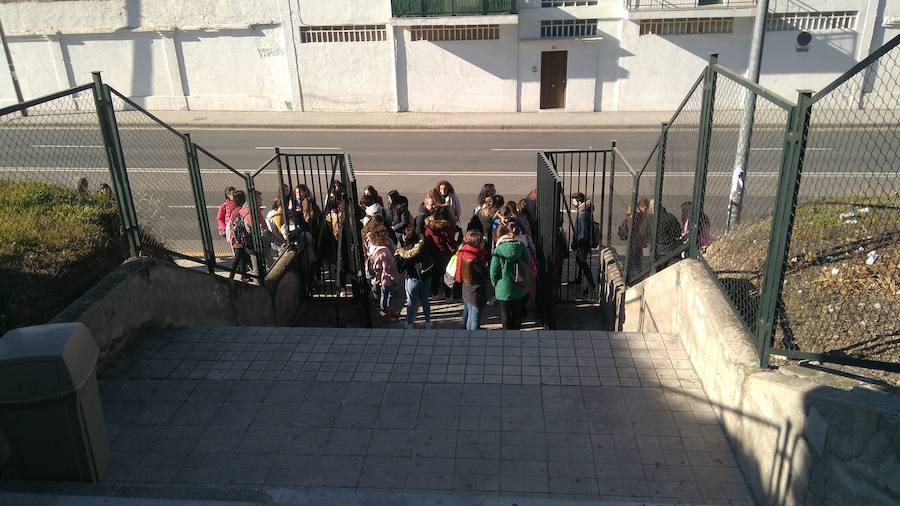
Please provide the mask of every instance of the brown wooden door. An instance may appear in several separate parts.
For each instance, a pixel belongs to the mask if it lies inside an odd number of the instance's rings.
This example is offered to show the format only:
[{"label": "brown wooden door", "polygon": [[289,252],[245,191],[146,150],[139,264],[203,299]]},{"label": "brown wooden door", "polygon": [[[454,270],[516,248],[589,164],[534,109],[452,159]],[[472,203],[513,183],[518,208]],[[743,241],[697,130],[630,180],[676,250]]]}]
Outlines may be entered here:
[{"label": "brown wooden door", "polygon": [[567,69],[567,51],[550,51],[541,53],[541,88],[540,109],[547,109],[564,108],[565,104]]}]

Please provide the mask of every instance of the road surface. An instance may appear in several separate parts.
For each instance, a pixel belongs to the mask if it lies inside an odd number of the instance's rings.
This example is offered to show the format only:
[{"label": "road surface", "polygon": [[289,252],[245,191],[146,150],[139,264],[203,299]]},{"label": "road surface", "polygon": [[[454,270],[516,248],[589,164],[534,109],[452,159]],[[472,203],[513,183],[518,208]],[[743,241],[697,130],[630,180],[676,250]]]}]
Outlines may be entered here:
[{"label": "road surface", "polygon": [[[273,155],[273,146],[281,146],[286,152],[350,153],[361,189],[371,183],[383,193],[395,188],[409,197],[412,207],[417,207],[423,196],[439,179],[451,180],[466,209],[475,205],[475,196],[483,183],[492,181],[505,197],[519,199],[535,187],[536,153],[543,150],[609,149],[613,140],[635,169],[640,169],[659,135],[656,129],[587,132],[559,131],[344,131],[224,130],[208,129],[191,132],[194,141],[241,172],[254,171]],[[122,127],[121,138],[140,221],[177,250],[196,253],[200,249],[197,219],[181,139],[166,130]],[[49,180],[74,188],[79,177],[87,177],[92,187],[109,180],[105,151],[97,132],[87,127],[47,127],[26,129],[8,129],[0,138],[0,177]],[[805,181],[824,178],[829,184],[804,185],[805,196],[815,187],[845,193],[893,185],[897,174],[876,172],[886,167],[874,152],[854,153],[855,165],[846,165],[847,157],[832,156],[833,139],[847,139],[847,131],[833,130],[818,134],[811,142],[809,156],[816,163]],[[763,129],[755,136],[748,179],[745,217],[752,218],[772,211],[781,157],[781,132]],[[734,132],[724,131],[714,138],[706,200],[714,230],[723,221],[730,185]],[[670,138],[670,161],[666,174],[663,203],[677,216],[681,202],[691,199],[693,160],[696,143],[690,136]],[[201,155],[206,200],[211,223],[225,186],[243,186],[242,178]],[[612,219],[619,222],[631,197],[632,179],[620,161],[616,168]],[[266,207],[277,193],[278,179],[274,163],[256,179]],[[641,195],[651,196],[655,178],[645,176],[641,181]],[[224,241],[216,240],[218,253],[227,251]],[[656,170],[654,160],[647,171]]]}]

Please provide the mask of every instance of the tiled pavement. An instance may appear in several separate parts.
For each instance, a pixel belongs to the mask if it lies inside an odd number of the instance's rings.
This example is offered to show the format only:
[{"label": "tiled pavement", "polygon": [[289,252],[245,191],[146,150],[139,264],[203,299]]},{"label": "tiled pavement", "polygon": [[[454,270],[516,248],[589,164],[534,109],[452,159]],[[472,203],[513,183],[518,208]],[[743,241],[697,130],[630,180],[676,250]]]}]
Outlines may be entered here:
[{"label": "tiled pavement", "polygon": [[607,500],[739,504],[749,504],[748,491],[724,435],[682,348],[674,337],[654,335],[559,331],[514,332],[410,331],[387,329],[222,328],[214,329],[164,329],[145,334],[100,383],[113,457],[105,481],[130,485],[235,487],[243,489],[321,487],[354,490],[388,489],[398,491]]}]

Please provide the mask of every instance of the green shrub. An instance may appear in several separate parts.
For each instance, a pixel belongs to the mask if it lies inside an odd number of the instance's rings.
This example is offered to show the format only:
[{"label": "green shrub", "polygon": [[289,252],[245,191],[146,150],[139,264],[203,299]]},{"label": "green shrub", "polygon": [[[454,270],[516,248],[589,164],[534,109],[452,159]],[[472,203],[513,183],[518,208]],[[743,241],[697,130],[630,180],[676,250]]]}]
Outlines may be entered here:
[{"label": "green shrub", "polygon": [[120,234],[116,206],[113,200],[99,195],[81,194],[56,185],[40,182],[17,182],[0,180],[0,274],[4,281],[2,291],[9,314],[8,324],[12,327],[44,323],[121,263],[127,256],[127,246]]}]

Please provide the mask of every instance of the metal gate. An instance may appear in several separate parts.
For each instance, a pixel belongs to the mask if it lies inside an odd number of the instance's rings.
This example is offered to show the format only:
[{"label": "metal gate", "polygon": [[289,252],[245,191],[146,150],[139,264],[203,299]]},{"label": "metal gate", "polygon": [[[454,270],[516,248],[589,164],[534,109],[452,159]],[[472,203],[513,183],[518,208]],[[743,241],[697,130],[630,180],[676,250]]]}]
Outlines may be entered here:
[{"label": "metal gate", "polygon": [[[554,251],[556,264],[555,302],[593,303],[597,294],[595,286],[597,282],[599,259],[599,248],[592,245],[610,244],[612,237],[614,178],[611,149],[606,150],[546,152],[542,154],[551,166],[558,181],[558,203],[551,206],[547,218],[553,217],[557,224],[554,229],[556,237]],[[572,248],[575,236],[578,212],[590,212],[589,231],[592,246],[580,254]],[[572,206],[572,196],[579,193],[584,195],[587,208],[576,208]],[[539,172],[546,172],[539,162]],[[550,179],[545,178],[545,186],[549,186]],[[539,196],[541,176],[539,175]]]},{"label": "metal gate", "polygon": [[[349,155],[342,153],[321,154],[317,153],[283,153],[276,147],[275,167],[277,171],[277,184],[282,188],[283,216],[285,221],[296,219],[309,235],[312,244],[306,245],[304,237],[296,234],[294,243],[301,263],[309,266],[302,270],[306,297],[314,299],[345,299],[368,304],[363,271],[361,232],[359,217],[357,183]],[[304,199],[309,199],[309,203],[301,204]]]}]

